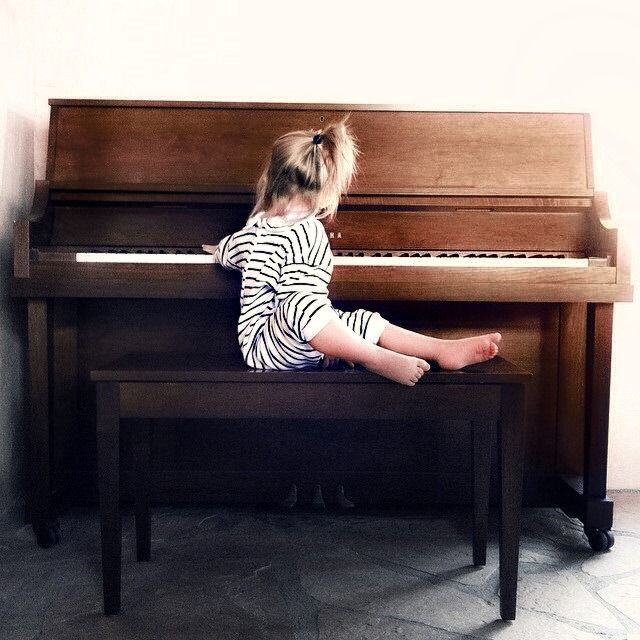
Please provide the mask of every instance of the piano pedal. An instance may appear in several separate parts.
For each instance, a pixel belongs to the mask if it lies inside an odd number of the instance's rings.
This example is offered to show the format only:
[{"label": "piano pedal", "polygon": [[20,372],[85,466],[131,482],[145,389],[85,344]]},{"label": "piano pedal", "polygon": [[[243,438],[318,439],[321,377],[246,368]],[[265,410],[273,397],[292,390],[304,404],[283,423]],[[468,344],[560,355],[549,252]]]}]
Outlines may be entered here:
[{"label": "piano pedal", "polygon": [[345,496],[344,485],[338,484],[336,491],[336,503],[339,509],[344,511],[352,509],[355,507],[355,504]]},{"label": "piano pedal", "polygon": [[321,510],[326,508],[326,506],[322,495],[321,484],[316,484],[314,488],[314,493],[311,505],[314,510]]}]

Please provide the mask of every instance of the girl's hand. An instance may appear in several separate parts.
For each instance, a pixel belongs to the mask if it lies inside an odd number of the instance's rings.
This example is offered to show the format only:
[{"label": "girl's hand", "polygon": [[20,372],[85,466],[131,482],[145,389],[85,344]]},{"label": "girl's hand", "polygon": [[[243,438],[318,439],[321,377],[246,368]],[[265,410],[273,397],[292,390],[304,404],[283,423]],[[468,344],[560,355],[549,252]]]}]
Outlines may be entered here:
[{"label": "girl's hand", "polygon": [[354,367],[354,363],[349,361],[343,360],[339,358],[335,357],[331,357],[324,355],[322,363],[322,369],[332,368],[336,369],[340,367],[341,364],[345,364],[352,369]]},{"label": "girl's hand", "polygon": [[217,249],[217,245],[211,245],[203,244],[202,247],[203,250],[208,253],[213,254],[215,253]]}]

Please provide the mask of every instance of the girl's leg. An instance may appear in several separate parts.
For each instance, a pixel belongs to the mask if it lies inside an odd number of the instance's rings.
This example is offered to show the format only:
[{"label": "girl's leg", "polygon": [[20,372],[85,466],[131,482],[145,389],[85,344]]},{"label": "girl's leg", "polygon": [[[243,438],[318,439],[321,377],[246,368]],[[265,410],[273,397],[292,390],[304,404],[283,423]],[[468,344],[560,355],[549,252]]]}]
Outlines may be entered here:
[{"label": "girl's leg", "polygon": [[378,342],[379,346],[401,353],[437,361],[440,367],[444,369],[459,369],[465,366],[487,360],[494,357],[498,352],[498,347],[502,336],[498,333],[492,333],[454,340],[439,339],[413,332],[389,323],[384,329]]},{"label": "girl's leg", "polygon": [[337,317],[328,322],[309,342],[313,349],[329,357],[334,357],[360,364],[372,371],[402,384],[413,386],[430,366],[423,359],[412,354],[404,354],[374,344],[359,336]]}]

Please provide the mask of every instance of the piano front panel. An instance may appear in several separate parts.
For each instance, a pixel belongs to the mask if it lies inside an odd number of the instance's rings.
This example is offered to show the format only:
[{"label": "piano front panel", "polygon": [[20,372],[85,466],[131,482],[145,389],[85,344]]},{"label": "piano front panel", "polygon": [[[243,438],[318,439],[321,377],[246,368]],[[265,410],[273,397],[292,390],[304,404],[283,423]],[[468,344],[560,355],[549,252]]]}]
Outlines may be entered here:
[{"label": "piano front panel", "polygon": [[[586,212],[579,210],[546,215],[537,212],[463,211],[354,211],[346,209],[340,211],[335,221],[325,223],[334,251],[380,247],[389,250],[490,250],[497,251],[584,252]],[[245,205],[226,205],[178,206],[169,204],[149,206],[102,206],[85,204],[77,206],[59,206],[55,208],[51,241],[52,246],[99,246],[198,247],[204,242],[215,244],[225,235],[242,228],[251,210]]]},{"label": "piano front panel", "polygon": [[[471,488],[467,465],[471,455],[467,423],[448,423],[435,426],[433,438],[425,439],[418,415],[415,420],[400,424],[339,424],[327,425],[282,423],[277,429],[270,421],[214,425],[196,421],[183,422],[163,421],[153,444],[157,500],[182,500],[207,499],[253,503],[260,497],[273,498],[286,473],[299,473],[302,479],[315,473],[331,482],[345,481],[358,501],[408,503],[469,500]],[[178,300],[108,300],[86,299],[78,301],[78,346],[80,414],[77,437],[71,439],[74,483],[79,496],[91,498],[94,485],[94,397],[88,371],[143,345],[147,351],[165,353],[174,351],[210,354],[212,359],[237,354],[236,321],[237,301]],[[535,492],[535,486],[554,473],[557,383],[558,305],[381,302],[365,305],[379,311],[393,322],[440,337],[456,337],[499,329],[504,334],[504,355],[536,374],[528,400],[527,483]],[[127,456],[123,461],[123,483],[125,495],[131,496],[133,463]],[[349,452],[350,464],[341,465],[335,449],[328,453],[325,436]],[[394,486],[380,487],[382,469],[393,469]],[[361,305],[344,301],[341,308],[356,308]],[[296,444],[302,439],[305,450],[299,451]],[[129,429],[123,429],[123,440],[128,438]]]},{"label": "piano front panel", "polygon": [[97,202],[57,205],[54,210],[51,246],[80,246],[199,247],[202,243],[215,244],[224,236],[243,227],[251,208],[243,204],[204,204],[198,205],[168,202],[142,205],[134,203],[123,205]]},{"label": "piano front panel", "polygon": [[419,211],[353,210],[346,208],[340,211],[334,222],[325,223],[331,238],[332,247],[336,250],[383,247],[388,250],[430,249],[435,250],[553,251],[584,252],[587,212],[581,208],[553,212],[531,211],[444,209],[432,209]]}]

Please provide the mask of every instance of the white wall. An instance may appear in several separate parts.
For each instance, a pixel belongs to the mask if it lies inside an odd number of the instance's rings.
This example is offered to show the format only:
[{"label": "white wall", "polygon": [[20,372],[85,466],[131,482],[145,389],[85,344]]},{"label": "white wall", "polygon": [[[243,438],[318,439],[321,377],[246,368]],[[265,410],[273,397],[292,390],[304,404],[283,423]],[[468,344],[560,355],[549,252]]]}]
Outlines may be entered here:
[{"label": "white wall", "polygon": [[[147,0],[59,1],[33,0],[35,51],[34,84],[36,111],[35,176],[44,176],[49,97],[109,97],[120,98],[391,103],[413,103],[433,109],[591,111],[597,188],[609,191],[613,212],[638,256],[638,211],[639,197],[632,179],[640,148],[639,107],[640,52],[637,45],[640,11],[635,2],[547,0],[527,4],[494,0],[483,2],[367,1],[329,0],[313,3],[285,0],[267,2],[202,0],[176,2]],[[640,326],[640,303],[619,306],[616,312],[610,464],[610,488],[640,487],[639,395],[634,390],[633,372],[640,355],[635,327]]]},{"label": "white wall", "polygon": [[8,297],[8,276],[12,270],[12,220],[24,214],[32,198],[34,173],[33,60],[33,25],[29,17],[31,1],[16,2],[0,2],[0,270],[3,276],[0,280],[0,515],[13,511],[17,516],[25,483],[23,471],[26,446],[24,406],[24,359],[25,321],[22,306]]}]

